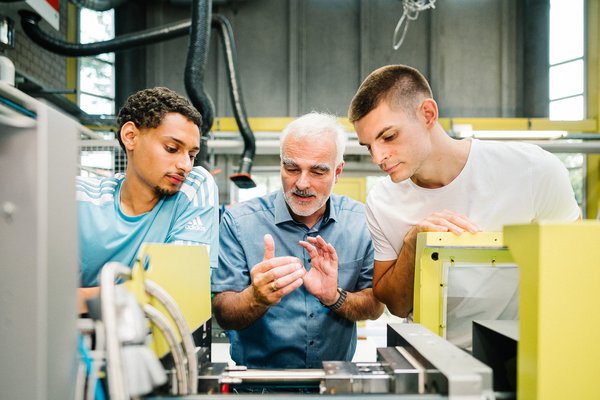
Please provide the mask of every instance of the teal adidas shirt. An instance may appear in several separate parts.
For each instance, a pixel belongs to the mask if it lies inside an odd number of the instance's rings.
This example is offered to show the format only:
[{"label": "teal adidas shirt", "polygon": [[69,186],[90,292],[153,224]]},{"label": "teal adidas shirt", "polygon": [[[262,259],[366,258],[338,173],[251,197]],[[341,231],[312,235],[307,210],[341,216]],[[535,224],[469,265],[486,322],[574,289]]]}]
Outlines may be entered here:
[{"label": "teal adidas shirt", "polygon": [[175,195],[163,197],[151,211],[137,216],[127,216],[120,210],[120,197],[121,185],[125,177],[122,173],[109,178],[93,178],[77,177],[76,188],[78,210],[81,283],[82,287],[98,286],[98,274],[105,263],[113,261],[132,267],[140,247],[144,243],[208,244],[211,268],[216,268],[218,261],[218,227],[219,221],[218,190],[214,180],[210,173],[201,167],[194,167],[181,188]]}]

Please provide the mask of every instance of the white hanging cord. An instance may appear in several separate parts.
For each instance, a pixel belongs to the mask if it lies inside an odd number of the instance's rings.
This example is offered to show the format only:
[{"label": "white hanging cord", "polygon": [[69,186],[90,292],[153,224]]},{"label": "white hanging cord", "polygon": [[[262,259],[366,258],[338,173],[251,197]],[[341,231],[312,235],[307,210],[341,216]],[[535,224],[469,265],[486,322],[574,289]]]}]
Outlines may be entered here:
[{"label": "white hanging cord", "polygon": [[[435,8],[435,0],[402,0],[403,4],[403,13],[396,26],[393,37],[393,47],[395,51],[402,45],[409,26],[409,22],[417,19],[419,12],[432,8]],[[398,35],[404,23],[401,36],[398,40]]]}]

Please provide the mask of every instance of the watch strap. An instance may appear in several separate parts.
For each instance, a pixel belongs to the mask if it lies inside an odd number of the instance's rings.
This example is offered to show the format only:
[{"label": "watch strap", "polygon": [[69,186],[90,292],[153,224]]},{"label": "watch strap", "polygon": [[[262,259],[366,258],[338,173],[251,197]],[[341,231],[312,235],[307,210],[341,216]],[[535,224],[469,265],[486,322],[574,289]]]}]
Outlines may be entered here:
[{"label": "watch strap", "polygon": [[347,292],[343,289],[338,287],[337,290],[340,295],[336,302],[330,305],[326,305],[322,303],[324,306],[331,310],[336,311],[341,308],[345,301],[347,297]]}]

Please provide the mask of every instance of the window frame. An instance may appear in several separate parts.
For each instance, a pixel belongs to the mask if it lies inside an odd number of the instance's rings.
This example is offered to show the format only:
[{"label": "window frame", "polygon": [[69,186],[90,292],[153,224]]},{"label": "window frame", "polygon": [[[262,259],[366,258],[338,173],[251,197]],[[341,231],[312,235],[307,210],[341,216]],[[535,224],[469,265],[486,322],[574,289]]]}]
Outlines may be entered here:
[{"label": "window frame", "polygon": [[[94,99],[107,100],[110,111],[109,115],[115,115],[115,77],[116,70],[115,63],[115,57],[114,53],[105,53],[94,56],[84,57],[77,58],[77,102],[82,110],[87,113],[92,115],[97,114],[83,105],[82,97],[86,97]],[[82,71],[86,66],[84,60],[94,60],[94,61],[108,66],[111,70],[110,78],[111,82],[109,93],[100,91],[94,92],[82,89]],[[96,40],[108,40],[114,38],[115,28],[114,9],[102,12],[99,12],[83,8],[78,8],[78,36],[81,40],[85,28],[88,24],[82,24],[82,13],[92,13],[103,14],[108,13],[112,15],[111,22],[112,20],[112,35],[107,35]],[[96,33],[93,27],[91,27],[91,32]],[[89,35],[93,37],[98,35]]]}]

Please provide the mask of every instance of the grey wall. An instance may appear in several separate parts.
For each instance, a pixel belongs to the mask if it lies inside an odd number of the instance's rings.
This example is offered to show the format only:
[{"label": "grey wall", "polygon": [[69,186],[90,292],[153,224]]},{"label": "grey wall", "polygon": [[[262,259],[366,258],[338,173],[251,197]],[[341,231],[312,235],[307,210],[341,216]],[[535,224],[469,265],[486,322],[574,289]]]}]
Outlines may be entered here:
[{"label": "grey wall", "polygon": [[[213,12],[224,15],[232,22],[238,53],[240,76],[248,117],[298,116],[314,109],[345,116],[349,102],[360,83],[373,69],[391,63],[409,64],[421,70],[430,80],[442,117],[542,117],[547,115],[547,54],[548,0],[438,0],[435,9],[422,12],[416,21],[411,22],[405,41],[399,50],[392,50],[394,28],[402,13],[402,2],[398,0],[222,0],[214,2]],[[165,85],[185,94],[184,73],[188,42],[187,36],[117,55],[117,109],[130,93],[144,87]],[[190,18],[191,2],[184,0],[131,0],[116,10],[118,35]],[[19,70],[39,80],[51,89],[65,86],[65,58],[54,55],[36,46],[17,28],[17,49],[7,51]],[[217,116],[232,116],[223,54],[213,30],[205,86],[215,103]],[[224,199],[228,192],[227,178],[237,167],[237,156],[218,156],[213,163],[224,171],[217,178]],[[16,11],[21,3],[0,3],[0,12],[9,14],[18,22]],[[276,160],[258,156],[254,165],[276,164]],[[64,0],[60,37],[64,37],[66,25]],[[45,31],[52,30],[44,23]]]},{"label": "grey wall", "polygon": [[[238,52],[240,76],[248,115],[252,117],[297,116],[314,109],[345,115],[349,101],[362,80],[373,69],[389,63],[405,63],[419,68],[430,80],[443,117],[543,117],[547,112],[547,37],[542,34],[547,28],[547,11],[549,0],[438,0],[435,9],[423,12],[411,23],[404,43],[398,51],[392,49],[393,30],[402,13],[402,2],[397,0],[239,0],[214,2],[213,12],[227,16],[233,25]],[[117,59],[117,82],[122,91],[131,92],[142,87],[167,85],[185,94],[183,79],[188,42],[188,37],[152,45]],[[23,3],[1,3],[0,12],[11,16],[17,22],[16,49],[4,51],[15,63],[18,71],[32,77],[48,88],[65,88],[66,59],[35,46],[21,31],[16,11]],[[183,0],[131,1],[127,5],[130,11],[117,25],[120,32],[160,26],[170,22],[189,18],[191,5]],[[216,106],[216,116],[232,116],[222,51],[213,32],[205,85]],[[66,0],[62,4],[60,37],[64,38],[66,30]],[[41,23],[45,31],[54,31],[47,24]],[[129,93],[125,93],[117,98],[122,101]]]},{"label": "grey wall", "polygon": [[[402,13],[402,3],[398,0],[249,0],[213,6],[213,12],[227,16],[233,25],[238,52],[240,76],[248,114],[255,117],[297,116],[314,109],[345,115],[349,101],[363,78],[376,67],[392,63],[403,63],[418,67],[430,80],[443,117],[508,117],[531,116],[522,106],[529,93],[523,91],[523,30],[525,20],[522,9],[526,3],[548,3],[548,1],[490,0],[437,1],[435,9],[422,12],[416,21],[411,22],[404,44],[398,51],[392,50],[392,38],[395,26]],[[148,47],[146,69],[148,86],[164,84],[184,93],[183,78],[186,54],[187,37]],[[216,35],[214,31],[205,86],[216,104],[216,116],[232,116],[221,49],[215,45]],[[148,26],[156,26],[189,17],[190,5],[178,5],[162,2],[147,8]],[[529,68],[528,80],[547,81],[547,71]],[[547,49],[547,38],[538,39],[539,46]]]},{"label": "grey wall", "polygon": [[[443,117],[506,117],[541,116],[532,108],[524,109],[525,100],[536,96],[537,102],[547,103],[547,96],[540,92],[547,83],[547,61],[524,63],[525,32],[547,24],[547,17],[537,12],[526,12],[528,3],[548,4],[548,0],[438,0],[435,9],[421,13],[416,21],[411,22],[405,41],[399,50],[392,49],[394,29],[402,13],[402,3],[398,0],[244,0],[214,6],[213,12],[224,15],[232,22],[238,53],[240,78],[248,117],[297,116],[315,109],[345,116],[349,102],[361,82],[372,70],[386,64],[399,63],[409,64],[421,70],[430,80]],[[181,38],[148,47],[140,66],[145,64],[146,86],[165,85],[184,93],[184,71],[189,39]],[[215,116],[232,116],[222,50],[213,30],[205,86],[215,103]],[[148,26],[158,26],[190,17],[190,4],[177,5],[164,1],[147,8],[146,19]],[[216,156],[213,162],[222,172],[216,176],[222,201],[227,202],[230,194],[228,176],[237,169],[238,156]],[[256,156],[254,166],[278,165],[277,157]],[[541,51],[534,56],[543,58],[548,46],[546,38],[535,37]],[[357,164],[370,166],[369,159],[356,159]]]}]

